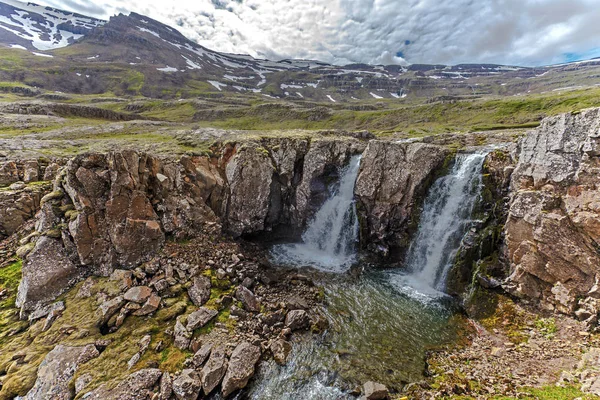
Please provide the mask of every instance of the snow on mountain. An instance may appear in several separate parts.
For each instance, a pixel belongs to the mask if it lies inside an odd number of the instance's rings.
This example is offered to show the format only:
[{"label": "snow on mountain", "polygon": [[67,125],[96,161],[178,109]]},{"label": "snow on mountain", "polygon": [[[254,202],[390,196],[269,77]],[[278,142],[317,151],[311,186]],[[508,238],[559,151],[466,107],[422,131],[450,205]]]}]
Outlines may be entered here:
[{"label": "snow on mountain", "polygon": [[49,50],[67,46],[83,36],[92,29],[105,23],[104,21],[89,17],[31,3],[25,3],[14,0],[1,0],[0,5],[0,35],[5,43],[12,41],[13,47],[23,46],[31,50]]}]

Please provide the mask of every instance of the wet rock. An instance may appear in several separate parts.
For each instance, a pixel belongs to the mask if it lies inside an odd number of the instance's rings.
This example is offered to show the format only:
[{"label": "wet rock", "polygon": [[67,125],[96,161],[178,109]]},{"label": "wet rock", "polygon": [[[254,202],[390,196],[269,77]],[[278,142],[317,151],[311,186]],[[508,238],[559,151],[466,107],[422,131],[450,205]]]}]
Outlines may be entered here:
[{"label": "wet rock", "polygon": [[355,194],[359,205],[358,210],[361,220],[365,222],[363,229],[364,240],[368,245],[368,250],[385,257],[406,251],[405,243],[409,243],[409,222],[415,205],[424,194],[429,182],[441,167],[449,154],[449,150],[442,146],[420,143],[397,143],[379,140],[371,140],[362,156],[360,172],[355,185]]},{"label": "wet rock", "polygon": [[259,359],[261,354],[260,346],[258,347],[246,342],[242,342],[234,349],[230,358],[225,376],[223,379],[222,388],[222,393],[225,398],[237,390],[244,388],[247,384],[249,380],[254,374],[255,370],[255,366]]},{"label": "wet rock", "polygon": [[81,397],[87,400],[154,400],[155,395],[158,390],[157,386],[163,374],[159,369],[142,369],[130,375],[113,388],[105,383],[93,391],[85,394]]},{"label": "wet rock", "polygon": [[369,381],[364,384],[363,387],[364,398],[367,400],[379,400],[388,399],[389,395],[388,389],[384,385],[375,382]]},{"label": "wet rock", "polygon": [[137,286],[129,289],[123,296],[125,300],[141,304],[147,301],[151,295],[152,291],[149,287],[145,286]]},{"label": "wet rock", "polygon": [[247,288],[243,286],[239,286],[236,291],[236,297],[242,304],[245,310],[252,312],[260,312],[261,308],[259,303],[254,294],[254,293]]},{"label": "wet rock", "polygon": [[302,310],[292,310],[287,313],[285,321],[285,326],[293,331],[307,329],[310,324],[310,320],[308,315],[306,311]]},{"label": "wet rock", "polygon": [[210,299],[211,289],[211,281],[209,277],[202,275],[198,275],[193,278],[193,283],[188,290],[188,294],[192,302],[198,307],[200,307],[206,303]]},{"label": "wet rock", "polygon": [[48,399],[59,400],[69,400],[73,397],[72,390],[69,386],[72,379],[79,366],[99,356],[98,350],[92,345],[77,347],[66,346],[59,344],[49,353],[45,357],[38,369],[36,382],[31,390],[27,393],[27,399],[32,400],[44,400]]},{"label": "wet rock", "polygon": [[278,364],[283,365],[287,362],[287,359],[292,349],[291,344],[287,341],[283,339],[277,339],[271,343],[270,348],[271,351],[275,360]]},{"label": "wet rock", "polygon": [[194,330],[202,327],[208,323],[212,319],[218,315],[218,311],[202,307],[201,308],[193,312],[188,316],[187,321],[187,327],[186,327],[188,331],[194,331]]},{"label": "wet rock", "polygon": [[227,370],[227,363],[226,350],[224,346],[218,346],[212,350],[210,357],[206,364],[202,370],[202,386],[205,394],[211,393],[219,384],[223,378]]},{"label": "wet rock", "polygon": [[181,373],[173,382],[173,391],[175,395],[178,400],[194,400],[198,399],[202,389],[201,380],[200,374],[196,371],[192,369],[184,369]]}]

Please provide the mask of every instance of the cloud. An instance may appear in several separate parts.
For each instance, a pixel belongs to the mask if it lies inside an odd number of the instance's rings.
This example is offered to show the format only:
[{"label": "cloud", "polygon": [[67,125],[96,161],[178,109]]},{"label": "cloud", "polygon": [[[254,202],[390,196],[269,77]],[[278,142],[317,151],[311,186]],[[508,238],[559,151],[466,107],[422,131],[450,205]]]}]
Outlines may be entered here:
[{"label": "cloud", "polygon": [[45,4],[107,19],[111,15],[128,9],[176,27],[185,35],[204,46],[218,51],[250,54],[254,56],[273,59],[294,58],[315,59],[336,64],[361,63],[403,64],[407,63],[436,63],[451,64],[481,62],[520,65],[539,65],[562,62],[574,54],[600,55],[600,0],[279,0],[191,0],[166,3],[160,0],[133,0],[126,2],[114,0],[99,0],[93,7],[85,0],[45,0]]}]

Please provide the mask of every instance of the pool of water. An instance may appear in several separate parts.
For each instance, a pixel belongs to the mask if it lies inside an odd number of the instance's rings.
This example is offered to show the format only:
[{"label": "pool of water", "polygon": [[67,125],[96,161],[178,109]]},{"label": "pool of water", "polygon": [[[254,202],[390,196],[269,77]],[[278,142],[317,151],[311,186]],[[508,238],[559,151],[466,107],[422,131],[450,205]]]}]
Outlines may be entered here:
[{"label": "pool of water", "polygon": [[305,399],[310,400],[354,398],[347,394],[351,389],[370,380],[380,382],[392,389],[400,390],[405,384],[423,379],[426,352],[455,340],[462,324],[462,320],[453,301],[442,293],[434,291],[421,291],[412,285],[410,279],[397,271],[372,271],[356,276],[345,274],[328,274],[320,277],[325,290],[325,300],[323,311],[329,322],[329,329],[320,336],[308,334],[295,339],[294,346],[287,365],[283,366],[270,362],[262,366],[252,386],[246,396],[252,399]]}]

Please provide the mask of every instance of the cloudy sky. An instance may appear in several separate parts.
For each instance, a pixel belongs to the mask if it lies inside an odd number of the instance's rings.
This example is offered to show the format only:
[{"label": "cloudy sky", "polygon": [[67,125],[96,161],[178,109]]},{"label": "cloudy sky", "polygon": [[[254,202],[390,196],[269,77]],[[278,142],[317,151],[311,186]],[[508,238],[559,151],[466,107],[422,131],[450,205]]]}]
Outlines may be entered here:
[{"label": "cloudy sky", "polygon": [[557,63],[600,56],[600,0],[187,0],[183,1],[147,0],[97,0],[93,2],[81,0],[32,0],[38,3],[107,19],[116,13],[134,11],[178,28],[183,34],[204,46],[218,51],[250,54],[256,57],[273,59],[294,58],[314,59],[337,64],[356,62],[393,64],[412,63],[431,63],[454,64],[466,62],[483,62],[531,66]]}]

